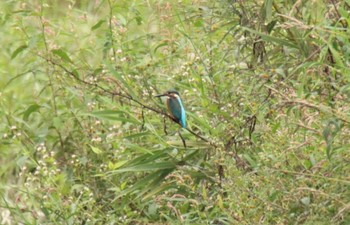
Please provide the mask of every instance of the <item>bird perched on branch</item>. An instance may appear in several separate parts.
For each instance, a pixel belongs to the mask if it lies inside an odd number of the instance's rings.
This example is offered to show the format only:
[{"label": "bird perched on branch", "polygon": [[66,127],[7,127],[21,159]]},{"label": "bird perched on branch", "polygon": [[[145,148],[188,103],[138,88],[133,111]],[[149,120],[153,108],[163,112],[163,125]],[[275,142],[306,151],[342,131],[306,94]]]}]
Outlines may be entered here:
[{"label": "bird perched on branch", "polygon": [[174,121],[178,123],[184,128],[186,128],[186,113],[180,97],[179,92],[173,89],[166,91],[164,94],[156,95],[156,97],[159,97],[166,103],[168,110],[170,113]]}]

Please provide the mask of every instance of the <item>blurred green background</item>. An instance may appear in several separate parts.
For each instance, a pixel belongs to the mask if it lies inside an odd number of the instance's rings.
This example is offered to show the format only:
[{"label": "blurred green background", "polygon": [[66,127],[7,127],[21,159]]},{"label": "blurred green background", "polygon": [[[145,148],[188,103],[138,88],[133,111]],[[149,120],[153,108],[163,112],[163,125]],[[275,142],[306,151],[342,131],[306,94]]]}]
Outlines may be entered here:
[{"label": "blurred green background", "polygon": [[[0,56],[0,224],[350,224],[350,94],[349,1],[332,0],[316,1],[247,0],[193,1],[186,0],[153,1],[102,0],[88,1],[31,0],[21,1],[5,0],[0,2],[0,37],[2,49]],[[175,87],[180,93],[187,112],[188,130],[182,128],[168,118],[166,108],[155,95]],[[184,147],[181,135],[186,143]]]}]

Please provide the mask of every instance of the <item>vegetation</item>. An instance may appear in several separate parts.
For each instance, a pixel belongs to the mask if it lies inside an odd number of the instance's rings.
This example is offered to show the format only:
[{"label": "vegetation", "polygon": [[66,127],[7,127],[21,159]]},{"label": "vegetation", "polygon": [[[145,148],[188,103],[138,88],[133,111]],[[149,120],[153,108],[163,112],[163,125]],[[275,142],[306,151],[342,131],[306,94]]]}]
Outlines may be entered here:
[{"label": "vegetation", "polygon": [[[350,66],[350,15],[350,2],[335,0],[314,1],[248,0],[195,1],[115,0],[84,1],[74,0],[8,0],[0,2],[0,37],[2,48],[0,59],[0,136],[0,180],[0,224],[350,224],[350,219]],[[173,87],[180,92],[187,112],[188,129],[183,129],[171,119],[164,105],[154,96]]]}]

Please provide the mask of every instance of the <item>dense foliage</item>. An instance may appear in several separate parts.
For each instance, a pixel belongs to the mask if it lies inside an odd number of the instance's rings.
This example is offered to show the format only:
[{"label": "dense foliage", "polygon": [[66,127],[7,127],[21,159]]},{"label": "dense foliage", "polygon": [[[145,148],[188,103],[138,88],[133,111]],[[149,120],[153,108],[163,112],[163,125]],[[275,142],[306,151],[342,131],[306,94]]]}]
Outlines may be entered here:
[{"label": "dense foliage", "polygon": [[[0,59],[0,135],[0,176],[0,224],[293,224],[350,224],[350,219],[350,85],[350,30],[350,2],[335,0],[294,1],[268,0],[175,1],[99,0],[94,1],[56,0],[0,1],[0,37],[2,48]],[[188,129],[183,129],[171,120],[162,102],[153,96],[173,87],[180,92],[187,112]]]}]

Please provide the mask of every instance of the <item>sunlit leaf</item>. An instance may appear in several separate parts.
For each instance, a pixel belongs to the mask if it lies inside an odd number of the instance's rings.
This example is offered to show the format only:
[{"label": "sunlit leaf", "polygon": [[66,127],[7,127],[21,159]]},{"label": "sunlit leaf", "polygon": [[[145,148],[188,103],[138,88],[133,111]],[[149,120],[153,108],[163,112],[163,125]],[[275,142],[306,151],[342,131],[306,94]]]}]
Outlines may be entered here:
[{"label": "sunlit leaf", "polygon": [[102,152],[102,150],[98,148],[91,145],[90,146],[91,150],[96,154],[101,154]]},{"label": "sunlit leaf", "polygon": [[121,161],[119,161],[115,163],[109,162],[108,167],[109,169],[114,170],[118,169],[119,168],[125,164],[126,163],[128,162],[125,160]]}]

